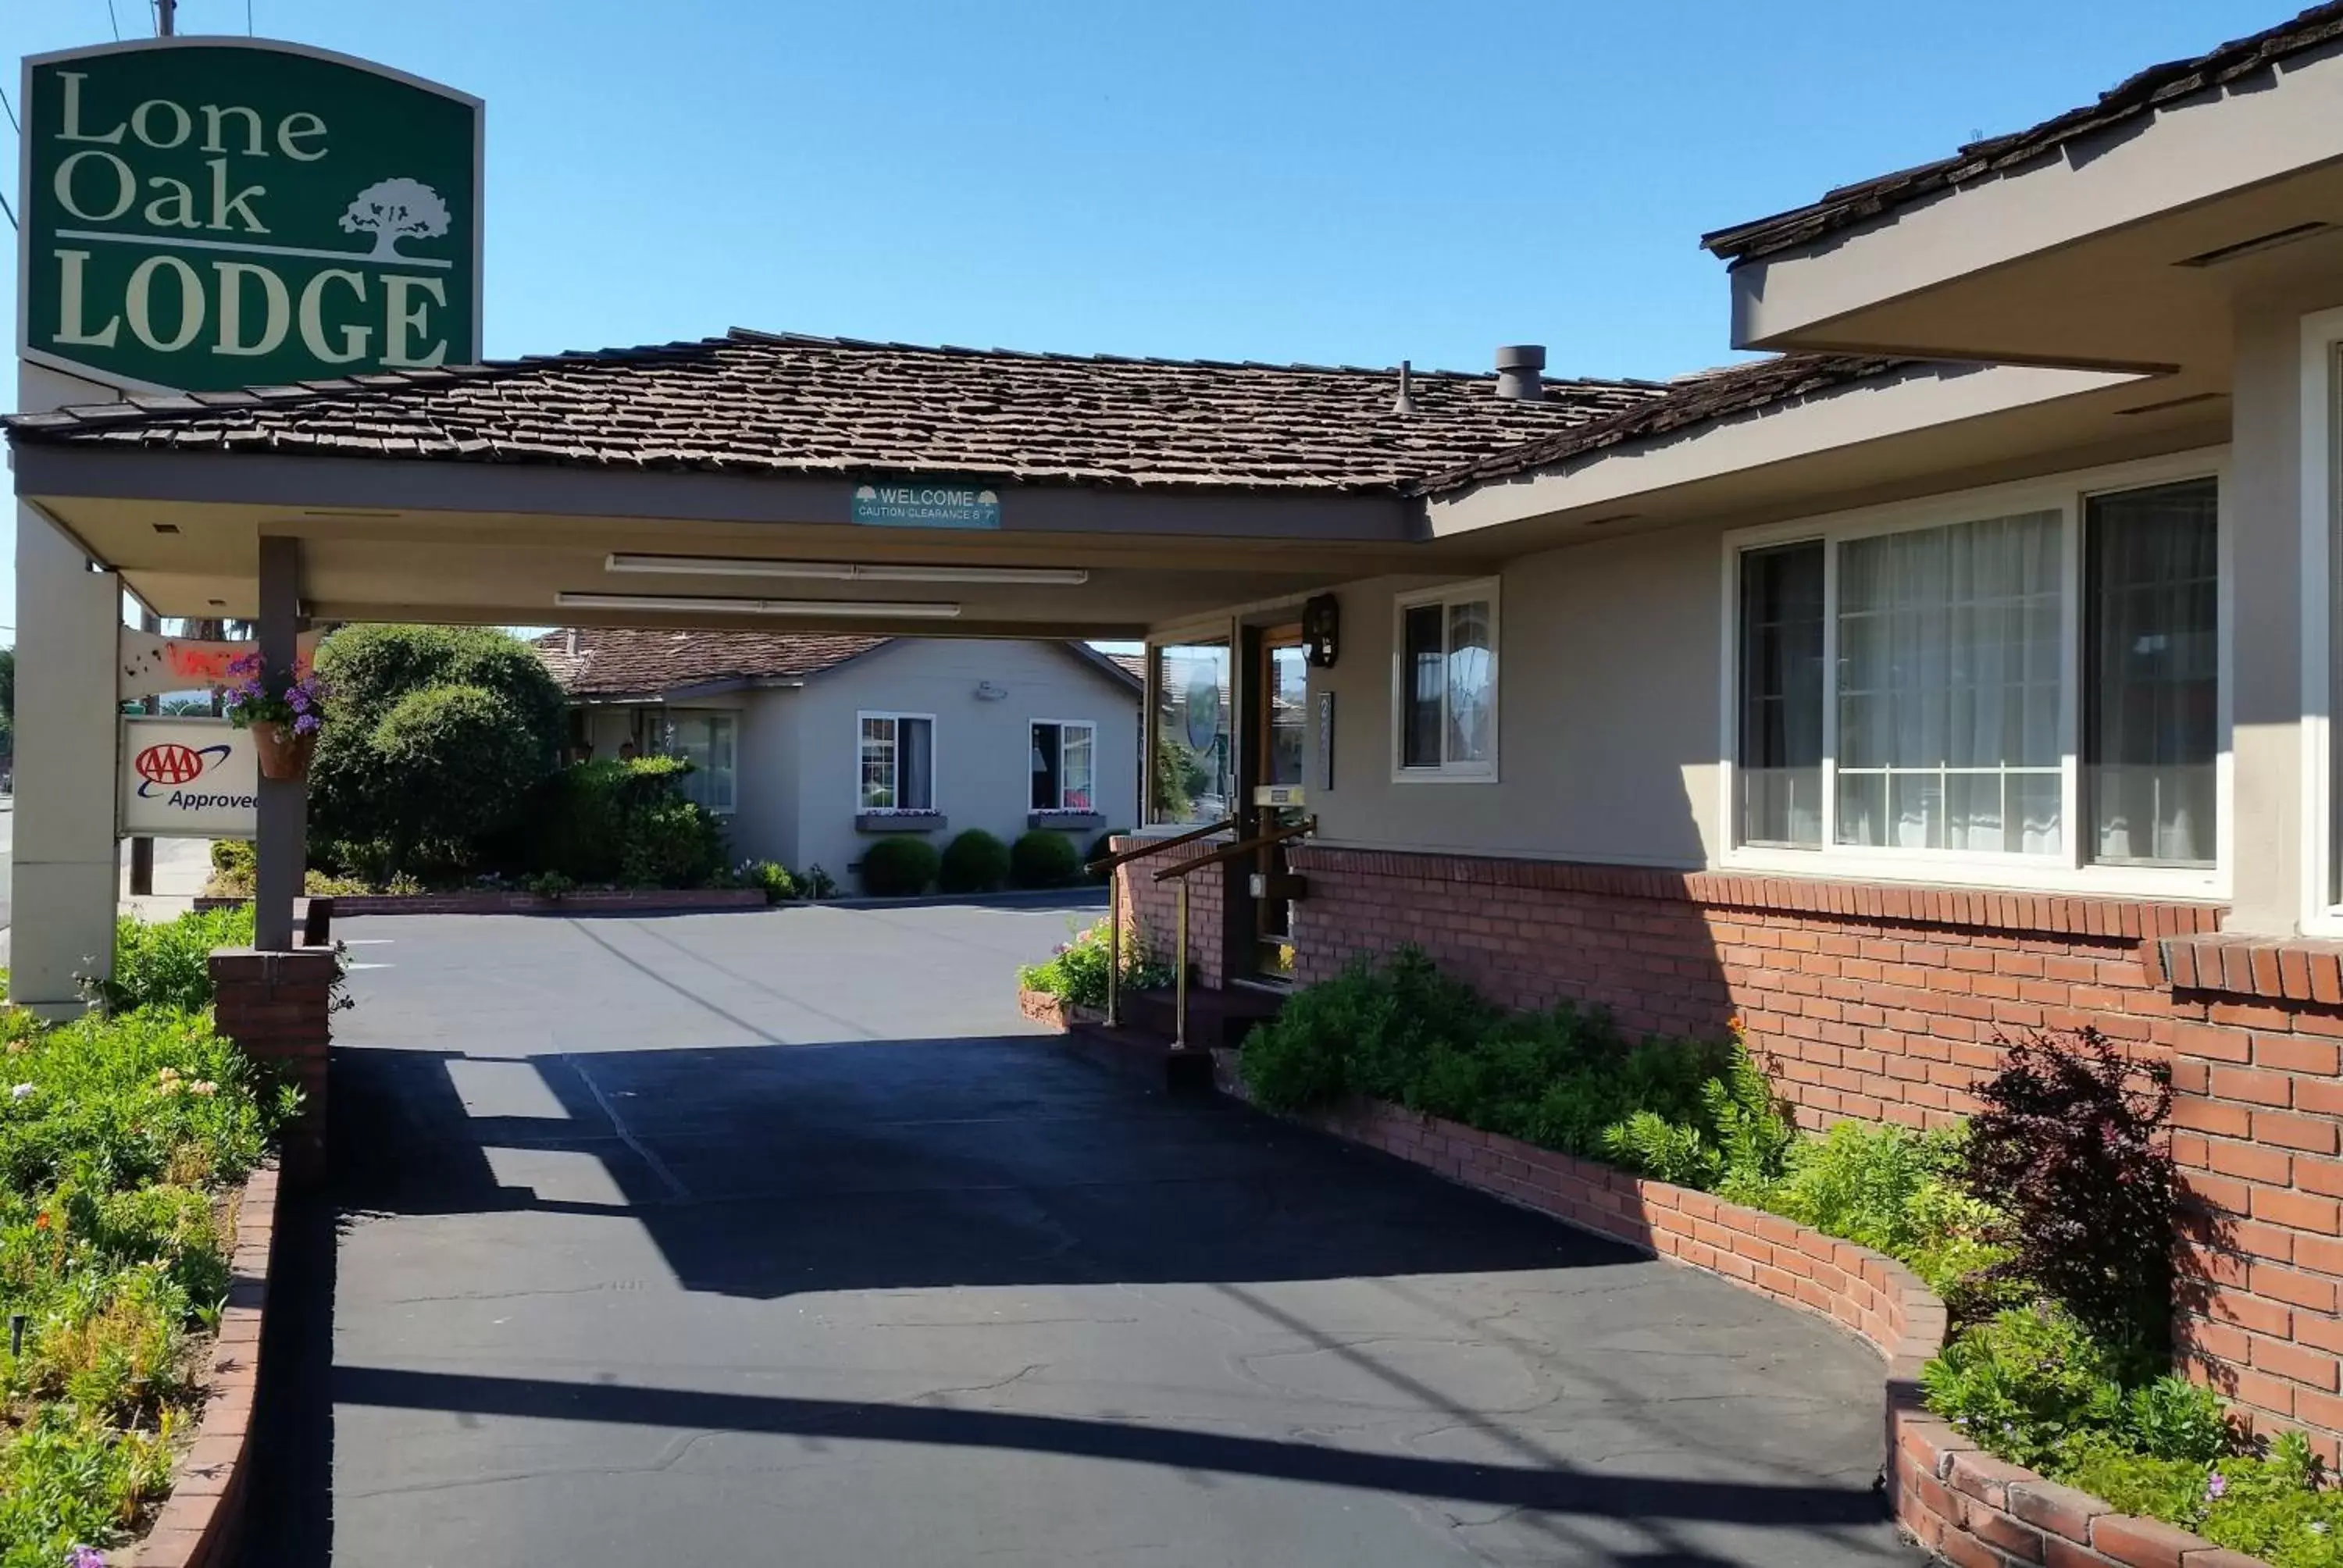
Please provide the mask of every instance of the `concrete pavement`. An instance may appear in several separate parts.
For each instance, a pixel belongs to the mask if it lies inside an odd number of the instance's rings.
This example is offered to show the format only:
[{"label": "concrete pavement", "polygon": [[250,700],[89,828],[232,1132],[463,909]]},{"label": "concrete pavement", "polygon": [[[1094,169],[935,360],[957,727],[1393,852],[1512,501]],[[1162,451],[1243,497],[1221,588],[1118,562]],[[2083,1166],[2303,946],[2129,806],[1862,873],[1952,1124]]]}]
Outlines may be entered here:
[{"label": "concrete pavement", "polygon": [[1827,1325],[1216,1100],[1169,1101],[1068,1055],[1014,1012],[1010,973],[1094,912],[947,907],[633,919],[416,918],[347,921],[359,1007],[337,1023],[332,1194],[296,1210],[274,1302],[250,1563],[359,1568],[772,1563],[800,1568],[1075,1563],[1368,1568],[1432,1563],[1729,1564],[1830,1568],[1907,1562],[1868,1486],[1879,1457],[1877,1358]]}]

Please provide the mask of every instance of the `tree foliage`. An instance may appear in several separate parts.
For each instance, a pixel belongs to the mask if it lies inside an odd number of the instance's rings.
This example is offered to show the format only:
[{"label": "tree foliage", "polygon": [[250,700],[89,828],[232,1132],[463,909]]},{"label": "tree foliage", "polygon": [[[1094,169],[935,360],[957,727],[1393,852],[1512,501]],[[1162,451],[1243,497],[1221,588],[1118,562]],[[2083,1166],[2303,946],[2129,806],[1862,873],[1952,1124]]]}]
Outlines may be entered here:
[{"label": "tree foliage", "polygon": [[[339,629],[321,644],[316,663],[331,693],[311,775],[311,838],[328,859],[374,877],[478,869],[518,824],[534,792],[554,768],[564,725],[564,697],[535,652],[515,637],[489,628],[367,625]],[[408,706],[412,698],[448,688],[471,695]]]}]

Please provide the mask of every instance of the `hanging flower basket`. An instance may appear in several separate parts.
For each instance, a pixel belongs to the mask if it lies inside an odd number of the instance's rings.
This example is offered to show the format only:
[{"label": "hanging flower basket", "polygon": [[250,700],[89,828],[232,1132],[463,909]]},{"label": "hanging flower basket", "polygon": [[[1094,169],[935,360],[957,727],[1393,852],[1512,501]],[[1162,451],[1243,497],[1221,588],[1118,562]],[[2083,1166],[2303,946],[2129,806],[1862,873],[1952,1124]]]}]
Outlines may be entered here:
[{"label": "hanging flower basket", "polygon": [[255,743],[260,775],[273,780],[299,780],[307,778],[317,739],[317,729],[297,732],[293,725],[277,721],[256,720],[248,725]]},{"label": "hanging flower basket", "polygon": [[229,668],[236,682],[224,695],[224,712],[233,724],[253,733],[260,774],[272,780],[298,780],[306,779],[322,725],[326,692],[315,675],[266,674],[256,655],[246,655],[232,662]]}]

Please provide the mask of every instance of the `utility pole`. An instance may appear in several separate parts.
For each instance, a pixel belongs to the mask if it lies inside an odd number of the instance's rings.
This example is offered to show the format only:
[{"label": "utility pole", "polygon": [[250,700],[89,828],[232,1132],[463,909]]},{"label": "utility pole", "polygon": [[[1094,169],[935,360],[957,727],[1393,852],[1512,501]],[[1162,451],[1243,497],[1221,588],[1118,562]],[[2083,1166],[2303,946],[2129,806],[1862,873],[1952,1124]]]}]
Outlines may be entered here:
[{"label": "utility pole", "polygon": [[175,14],[176,0],[156,0],[157,36],[171,36],[175,35]]}]

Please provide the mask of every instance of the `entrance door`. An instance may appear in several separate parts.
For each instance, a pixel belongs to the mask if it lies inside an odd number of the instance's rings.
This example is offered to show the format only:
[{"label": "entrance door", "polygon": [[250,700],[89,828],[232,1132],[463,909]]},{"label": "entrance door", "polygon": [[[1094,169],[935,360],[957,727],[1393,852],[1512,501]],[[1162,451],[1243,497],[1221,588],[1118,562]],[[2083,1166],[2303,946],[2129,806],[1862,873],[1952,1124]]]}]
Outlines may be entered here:
[{"label": "entrance door", "polygon": [[[1259,693],[1251,739],[1255,748],[1252,833],[1264,833],[1299,822],[1303,817],[1304,747],[1307,714],[1307,677],[1301,628],[1292,626],[1267,629],[1260,635],[1255,689]],[[1282,892],[1288,877],[1284,845],[1272,845],[1256,851],[1253,866],[1253,972],[1257,979],[1287,981],[1292,974],[1292,900]]]}]

